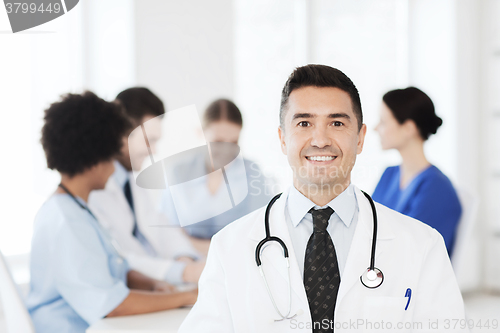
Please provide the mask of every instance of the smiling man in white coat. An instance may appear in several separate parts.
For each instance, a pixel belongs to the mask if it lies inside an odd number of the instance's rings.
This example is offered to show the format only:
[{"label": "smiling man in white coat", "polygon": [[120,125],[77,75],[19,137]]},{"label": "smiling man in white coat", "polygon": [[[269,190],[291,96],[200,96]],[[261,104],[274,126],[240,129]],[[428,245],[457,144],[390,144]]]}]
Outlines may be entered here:
[{"label": "smiling man in white coat", "polygon": [[[230,224],[213,237],[205,268],[200,279],[198,300],[181,326],[181,333],[206,332],[385,332],[455,332],[462,328],[456,323],[465,318],[463,302],[442,238],[437,231],[418,221],[377,204],[372,208],[368,197],[351,183],[350,177],[357,155],[362,152],[366,129],[363,123],[359,94],[351,80],[339,70],[324,65],[309,65],[295,69],[287,81],[281,95],[280,124],[278,130],[281,147],[293,171],[293,184],[284,192],[269,210],[269,235],[280,239],[287,250],[277,241],[269,241],[256,253],[257,246],[266,236],[265,220],[266,206]],[[374,230],[374,211],[377,218],[373,276],[366,277],[371,258]],[[256,263],[261,259],[262,274]],[[285,259],[284,252],[288,252],[289,260]]]}]

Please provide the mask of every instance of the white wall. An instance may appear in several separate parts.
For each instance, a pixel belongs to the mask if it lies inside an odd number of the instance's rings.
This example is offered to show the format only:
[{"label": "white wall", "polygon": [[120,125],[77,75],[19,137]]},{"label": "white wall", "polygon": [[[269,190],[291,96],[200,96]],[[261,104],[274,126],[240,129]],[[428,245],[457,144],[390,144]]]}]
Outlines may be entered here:
[{"label": "white wall", "polygon": [[0,74],[0,89],[1,93],[0,106],[3,127],[0,133],[2,160],[0,171],[2,178],[0,232],[0,249],[6,256],[29,252],[33,222],[37,211],[48,195],[55,190],[58,180],[56,173],[47,170],[45,158],[39,142],[43,120],[43,111],[63,93],[80,91],[83,83],[82,52],[82,16],[81,7],[77,6],[71,11],[55,20],[21,33],[13,34],[9,32],[10,28],[5,10],[0,10]]},{"label": "white wall", "polygon": [[301,12],[296,13],[294,5],[298,1],[235,0],[234,22],[235,22],[235,100],[244,114],[244,129],[241,140],[242,150],[244,156],[258,162],[268,176],[274,177],[280,184],[289,181],[291,173],[286,158],[281,151],[278,138],[279,112],[281,91],[286,80],[292,69],[307,62],[306,55],[300,52],[299,46],[304,44],[305,35],[294,34],[297,24],[308,24],[304,19]]},{"label": "white wall", "polygon": [[149,0],[135,0],[135,11],[136,75],[138,84],[148,86],[163,99],[168,109],[172,110],[195,103],[199,113],[214,99],[221,97],[233,97],[233,39],[232,0],[211,0],[180,1],[168,0],[161,1]]},{"label": "white wall", "polygon": [[119,92],[136,84],[135,41],[134,0],[86,0],[81,2],[83,14],[83,22],[84,28],[82,57],[83,55],[84,83],[85,88],[91,90],[103,99],[113,100]]},{"label": "white wall", "polygon": [[456,41],[458,37],[455,22],[455,0],[409,0],[409,84],[418,87],[427,93],[433,101],[438,115],[443,119],[443,124],[439,129],[436,135],[431,137],[426,145],[426,152],[430,161],[442,170],[452,180],[457,180],[457,153],[456,149],[457,127],[457,92],[456,87],[457,69],[456,64],[457,60]]},{"label": "white wall", "polygon": [[492,0],[480,0],[479,4],[480,30],[480,76],[479,95],[481,103],[479,105],[480,109],[477,113],[481,130],[479,134],[480,140],[479,158],[480,186],[482,198],[481,214],[480,218],[482,227],[480,231],[481,243],[485,245],[482,253],[485,258],[484,269],[485,277],[483,282],[487,289],[500,290],[500,267],[499,263],[500,243],[500,154],[500,58],[500,2]]},{"label": "white wall", "polygon": [[[454,51],[455,63],[455,81],[453,87],[456,91],[455,102],[456,115],[455,120],[456,129],[454,134],[456,143],[455,156],[456,183],[477,197],[482,209],[481,195],[482,191],[480,181],[482,173],[480,160],[482,143],[481,134],[481,117],[473,115],[481,113],[482,104],[479,92],[481,84],[480,77],[480,58],[481,30],[479,25],[480,19],[480,1],[472,0],[462,0],[454,3],[455,25],[455,47]],[[476,223],[468,243],[464,244],[467,255],[464,259],[463,267],[455,267],[462,290],[472,290],[480,288],[485,265],[482,238],[484,226],[484,219],[481,208],[475,222]]]}]

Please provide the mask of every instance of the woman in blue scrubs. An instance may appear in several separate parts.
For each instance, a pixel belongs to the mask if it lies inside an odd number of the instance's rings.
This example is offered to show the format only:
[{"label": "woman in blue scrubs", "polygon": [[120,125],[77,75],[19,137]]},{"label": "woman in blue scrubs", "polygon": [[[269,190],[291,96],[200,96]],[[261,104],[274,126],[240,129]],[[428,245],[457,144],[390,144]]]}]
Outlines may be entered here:
[{"label": "woman in blue scrubs", "polygon": [[422,91],[414,87],[390,91],[384,95],[381,110],[380,122],[375,128],[380,136],[383,150],[397,149],[403,159],[401,165],[388,167],[383,174],[373,194],[373,199],[378,202],[399,212],[424,222],[439,231],[443,237],[449,254],[451,256],[454,243],[456,230],[461,214],[462,209],[456,191],[448,178],[435,166],[428,161],[424,153],[424,144],[431,134],[435,134],[443,121],[436,115],[432,100]]},{"label": "woman in blue scrubs", "polygon": [[163,310],[192,304],[196,301],[197,291],[178,293],[164,282],[154,280],[129,269],[127,262],[120,256],[106,233],[86,205],[91,190],[103,189],[109,177],[114,171],[113,159],[120,149],[123,137],[130,125],[118,104],[109,103],[86,91],[83,95],[67,94],[62,100],[51,105],[45,112],[41,142],[46,155],[48,168],[59,171],[61,178],[60,185],[39,210],[34,225],[30,262],[31,274],[30,291],[27,301],[27,306],[34,323],[37,333],[72,332],[83,333],[89,325],[106,316],[128,315]]}]

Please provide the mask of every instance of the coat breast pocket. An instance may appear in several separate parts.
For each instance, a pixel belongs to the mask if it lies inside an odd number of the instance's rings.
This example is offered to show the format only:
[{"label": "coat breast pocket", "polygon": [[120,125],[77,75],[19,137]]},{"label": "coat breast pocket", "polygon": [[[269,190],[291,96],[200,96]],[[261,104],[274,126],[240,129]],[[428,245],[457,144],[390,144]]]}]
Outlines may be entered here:
[{"label": "coat breast pocket", "polygon": [[408,321],[410,317],[409,312],[405,311],[408,298],[404,297],[392,297],[383,296],[379,297],[367,297],[364,302],[363,307],[363,332],[383,332],[387,331],[396,332],[411,332],[411,325]]}]

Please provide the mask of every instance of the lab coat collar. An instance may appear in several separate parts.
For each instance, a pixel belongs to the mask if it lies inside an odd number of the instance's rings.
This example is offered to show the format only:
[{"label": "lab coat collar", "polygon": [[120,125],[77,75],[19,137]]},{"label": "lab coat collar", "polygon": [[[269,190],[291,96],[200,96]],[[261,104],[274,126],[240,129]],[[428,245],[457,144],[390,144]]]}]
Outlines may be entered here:
[{"label": "lab coat collar", "polygon": [[[326,205],[332,208],[339,217],[346,227],[349,227],[352,221],[356,207],[356,198],[354,194],[354,185],[351,184],[341,193]],[[327,207],[319,207],[301,193],[293,186],[291,186],[288,198],[288,203],[287,205],[292,224],[295,228],[302,221],[304,217],[312,207],[323,208]]]}]

